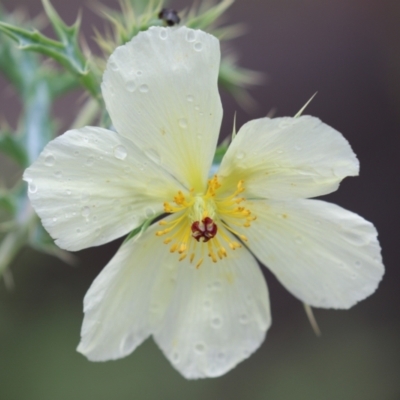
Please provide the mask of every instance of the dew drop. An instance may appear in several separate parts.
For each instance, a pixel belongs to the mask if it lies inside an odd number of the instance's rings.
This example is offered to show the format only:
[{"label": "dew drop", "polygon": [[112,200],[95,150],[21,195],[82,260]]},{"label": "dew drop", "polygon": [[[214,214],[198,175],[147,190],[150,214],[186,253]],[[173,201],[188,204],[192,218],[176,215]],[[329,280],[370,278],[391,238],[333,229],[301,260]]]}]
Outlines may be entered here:
[{"label": "dew drop", "polygon": [[204,301],[204,308],[206,309],[210,309],[211,307],[211,301],[207,299],[207,300]]},{"label": "dew drop", "polygon": [[203,49],[203,46],[201,42],[196,42],[193,47],[194,47],[195,50],[199,52]]},{"label": "dew drop", "polygon": [[90,208],[86,206],[87,207],[83,207],[82,210],[82,212],[81,213],[83,217],[87,218],[90,214]]},{"label": "dew drop", "polygon": [[166,39],[168,35],[166,30],[161,30],[159,36],[162,40],[165,40]]},{"label": "dew drop", "polygon": [[178,352],[176,351],[173,352],[171,357],[173,362],[176,363],[178,363],[180,360],[180,356]]},{"label": "dew drop", "polygon": [[180,118],[178,122],[180,127],[183,128],[187,128],[187,120],[184,118]]},{"label": "dew drop", "polygon": [[81,229],[77,228],[79,229],[76,229],[76,231],[79,235],[81,233]]},{"label": "dew drop", "polygon": [[63,175],[61,171],[56,171],[54,174],[54,175],[57,179],[61,179]]},{"label": "dew drop", "polygon": [[245,154],[244,152],[240,151],[239,150],[236,154],[236,158],[240,160],[244,158]]},{"label": "dew drop", "polygon": [[201,110],[199,109],[201,108],[197,105],[193,108],[197,111]]},{"label": "dew drop", "polygon": [[155,215],[155,211],[150,207],[147,207],[145,210],[145,216],[148,218],[150,218],[154,216]]},{"label": "dew drop", "polygon": [[91,156],[87,158],[85,165],[87,166],[91,166],[93,165],[95,160],[93,156]]},{"label": "dew drop", "polygon": [[119,159],[120,160],[124,160],[127,156],[127,150],[123,145],[119,145],[115,147],[114,147],[113,151],[115,158]]},{"label": "dew drop", "polygon": [[222,319],[219,317],[213,317],[211,320],[211,326],[216,329],[220,328],[222,325]]},{"label": "dew drop", "polygon": [[111,69],[111,70],[116,71],[118,71],[119,68],[115,61],[111,61],[110,60],[109,65]]},{"label": "dew drop", "polygon": [[141,76],[142,75],[142,71],[140,70],[139,69],[136,73],[137,76]]},{"label": "dew drop", "polygon": [[79,151],[75,150],[77,151],[73,151],[75,152],[73,153],[76,158],[79,154]]},{"label": "dew drop", "polygon": [[136,88],[136,85],[134,81],[128,81],[126,85],[126,89],[130,92],[134,92]]},{"label": "dew drop", "polygon": [[147,93],[149,90],[149,88],[147,84],[142,84],[139,88],[140,92],[143,93]]},{"label": "dew drop", "polygon": [[121,342],[120,349],[121,347],[121,352],[125,354],[128,353],[129,353],[136,347],[137,341],[136,335],[132,333],[125,337],[125,339]]},{"label": "dew drop", "polygon": [[50,167],[54,165],[55,163],[55,159],[53,155],[48,155],[45,159],[45,165]]},{"label": "dew drop", "polygon": [[360,260],[356,260],[355,263],[355,267],[358,269],[360,269],[362,265],[361,261]]},{"label": "dew drop", "polygon": [[199,354],[200,354],[204,353],[205,349],[206,346],[202,343],[197,343],[195,346],[195,351]]},{"label": "dew drop", "polygon": [[159,153],[154,149],[148,149],[145,153],[151,160],[157,164],[160,164],[161,161]]},{"label": "dew drop", "polygon": [[71,190],[67,189],[66,192],[67,195],[71,195],[72,194]]},{"label": "dew drop", "polygon": [[191,30],[190,32],[189,30],[186,36],[186,40],[189,42],[194,42],[196,38],[195,32]]},{"label": "dew drop", "polygon": [[55,216],[52,220],[54,221],[52,222],[56,222],[57,220],[57,218]]},{"label": "dew drop", "polygon": [[239,322],[244,325],[245,323],[246,325],[249,321],[248,316],[246,314],[242,314],[239,318]]},{"label": "dew drop", "polygon": [[188,102],[193,102],[194,101],[194,97],[192,95],[188,95],[187,94],[186,99]]},{"label": "dew drop", "polygon": [[212,288],[215,290],[220,290],[222,289],[222,285],[220,281],[217,281],[213,283]]}]

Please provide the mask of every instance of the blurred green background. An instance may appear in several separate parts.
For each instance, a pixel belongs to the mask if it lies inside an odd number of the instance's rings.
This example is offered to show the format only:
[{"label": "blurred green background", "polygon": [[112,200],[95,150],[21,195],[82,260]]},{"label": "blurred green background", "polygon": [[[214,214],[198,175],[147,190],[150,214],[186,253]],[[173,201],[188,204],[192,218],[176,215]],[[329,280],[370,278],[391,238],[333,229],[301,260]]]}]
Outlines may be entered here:
[{"label": "blurred green background", "polygon": [[[376,225],[379,232],[387,271],[377,293],[348,311],[314,310],[323,335],[317,339],[309,325],[301,304],[284,289],[269,272],[264,269],[271,296],[273,323],[266,340],[259,351],[222,378],[188,382],[175,371],[150,339],[126,359],[104,363],[92,363],[76,352],[82,318],[82,300],[93,279],[117,250],[119,242],[77,253],[79,263],[75,268],[30,250],[24,250],[12,265],[15,287],[11,292],[0,286],[0,400],[64,400],[184,399],[363,400],[400,400],[399,243],[398,224],[399,220],[400,68],[400,2],[396,0],[238,0],[229,12],[230,22],[246,22],[250,33],[235,41],[243,66],[265,72],[268,76],[267,83],[251,92],[260,107],[249,115],[229,97],[222,95],[225,113],[222,135],[230,133],[235,110],[238,128],[249,119],[263,116],[275,107],[277,116],[294,115],[314,92],[319,93],[306,111],[341,131],[350,142],[361,163],[361,177],[346,179],[339,191],[325,198],[365,217]],[[92,26],[100,27],[101,21],[84,2],[76,0],[52,0],[53,5],[68,23],[73,23],[79,8],[83,10],[83,32],[92,47]],[[0,77],[0,113],[14,127],[20,107],[18,99],[4,80]],[[74,92],[55,105],[61,134],[71,121],[79,106],[79,93]],[[39,0],[2,0],[9,12],[24,6],[33,17],[43,9]],[[0,160],[1,176],[6,181],[13,172],[8,160]],[[178,1],[172,4],[178,9],[190,3]],[[116,6],[116,1],[104,1],[111,6]]]}]

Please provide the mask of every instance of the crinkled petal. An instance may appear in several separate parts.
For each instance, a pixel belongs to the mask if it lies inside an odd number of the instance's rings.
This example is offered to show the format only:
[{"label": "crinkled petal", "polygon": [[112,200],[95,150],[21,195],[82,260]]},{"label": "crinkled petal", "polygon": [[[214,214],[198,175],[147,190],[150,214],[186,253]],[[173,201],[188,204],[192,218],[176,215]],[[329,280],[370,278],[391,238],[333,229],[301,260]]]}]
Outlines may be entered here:
[{"label": "crinkled petal", "polygon": [[144,32],[141,32],[125,45],[120,47],[111,55],[103,78],[102,89],[108,112],[117,131],[122,135],[129,138],[155,161],[161,164],[173,175],[189,189],[203,190],[206,184],[208,171],[211,165],[219,133],[222,116],[222,109],[217,84],[220,60],[219,42],[216,38],[202,31],[189,29],[185,27],[175,28],[154,27]]},{"label": "crinkled petal", "polygon": [[154,335],[156,341],[172,364],[181,374],[190,379],[219,376],[230,370],[256,350],[264,340],[266,331],[271,322],[268,293],[264,278],[254,257],[246,249],[242,248],[229,253],[227,258],[214,263],[207,256],[202,265],[197,269],[191,264],[180,266],[176,278],[176,287],[167,310]]},{"label": "crinkled petal", "polygon": [[309,115],[296,118],[278,118],[274,119],[264,118],[251,121],[245,124],[239,131],[228,150],[223,160],[218,174],[224,178],[226,188],[230,187],[229,182],[236,186],[239,179],[245,180],[246,197],[253,198],[286,199],[315,197],[335,191],[338,187],[341,180],[347,176],[357,175],[359,170],[359,163],[348,142],[341,134],[318,119]]},{"label": "crinkled petal", "polygon": [[91,286],[84,299],[84,319],[81,332],[81,341],[77,350],[93,361],[102,361],[121,358],[129,354],[151,334],[153,325],[158,317],[158,313],[163,311],[169,302],[170,294],[175,285],[175,277],[178,260],[169,253],[169,249],[155,233],[156,227],[152,226],[141,236],[137,236],[124,243],[113,258],[97,277]]},{"label": "crinkled petal", "polygon": [[376,230],[372,224],[361,217],[338,206],[320,200],[295,200],[290,202],[268,201],[255,201],[247,205],[257,219],[244,231],[248,239],[247,245],[257,258],[271,270],[285,287],[299,299],[311,306],[329,308],[348,308],[372,294],[376,289],[384,272]]},{"label": "crinkled petal", "polygon": [[45,228],[55,240],[58,246],[68,250],[77,250],[106,243],[127,233],[138,226],[146,219],[163,211],[163,201],[172,197],[181,186],[164,170],[145,155],[130,141],[114,132],[99,128],[88,127],[81,129],[68,131],[48,144],[36,162],[25,171],[24,178],[29,184],[28,192],[32,205],[40,217]]}]

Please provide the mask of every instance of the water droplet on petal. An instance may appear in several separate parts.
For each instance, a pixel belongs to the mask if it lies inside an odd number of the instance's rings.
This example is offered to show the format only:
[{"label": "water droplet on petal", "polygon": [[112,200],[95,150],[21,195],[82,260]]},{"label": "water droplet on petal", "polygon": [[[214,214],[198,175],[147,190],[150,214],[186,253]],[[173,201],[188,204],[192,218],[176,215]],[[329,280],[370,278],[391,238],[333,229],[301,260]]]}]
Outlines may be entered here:
[{"label": "water droplet on petal", "polygon": [[191,95],[187,95],[186,100],[189,102],[193,102],[194,101],[194,97]]},{"label": "water droplet on petal", "polygon": [[87,207],[83,207],[82,209],[82,213],[81,211],[82,216],[86,218],[87,217],[90,215],[90,208],[86,206]]},{"label": "water droplet on petal", "polygon": [[110,65],[111,70],[116,71],[118,71],[119,67],[118,66],[114,60],[113,60],[109,62],[109,67]]},{"label": "water droplet on petal", "polygon": [[155,215],[155,211],[150,207],[147,207],[145,210],[145,216],[148,218],[150,218],[154,216]]},{"label": "water droplet on petal", "polygon": [[115,158],[119,159],[120,160],[124,160],[127,156],[127,150],[123,145],[119,145],[115,147],[114,147],[113,151]]},{"label": "water droplet on petal", "polygon": [[243,151],[238,151],[236,154],[236,158],[240,160],[244,158],[245,154]]},{"label": "water droplet on petal", "polygon": [[56,171],[54,174],[54,175],[57,179],[61,179],[63,175],[61,171]]},{"label": "water droplet on petal", "polygon": [[45,165],[48,166],[53,166],[55,163],[55,159],[53,155],[49,155],[45,157]]},{"label": "water droplet on petal", "polygon": [[191,30],[189,31],[188,32],[186,36],[186,40],[189,42],[194,42],[196,38],[195,32]]},{"label": "water droplet on petal", "polygon": [[81,233],[81,229],[77,228],[79,229],[76,229],[76,231],[79,235]]},{"label": "water droplet on petal", "polygon": [[239,322],[242,324],[247,324],[249,321],[248,316],[246,314],[242,314],[239,318]]},{"label": "water droplet on petal", "polygon": [[134,81],[128,81],[126,85],[126,89],[130,92],[134,92],[136,88],[136,85]]},{"label": "water droplet on petal", "polygon": [[166,39],[168,35],[166,30],[161,30],[159,34],[159,37],[163,40],[165,40]]},{"label": "water droplet on petal", "polygon": [[201,110],[199,109],[201,108],[197,105],[193,108],[197,111]]},{"label": "water droplet on petal", "polygon": [[66,192],[67,195],[71,195],[72,194],[71,190],[67,189]]},{"label": "water droplet on petal", "polygon": [[207,299],[207,300],[204,301],[204,308],[206,309],[210,309],[211,307],[211,301]]},{"label": "water droplet on petal", "polygon": [[216,316],[211,319],[211,326],[216,329],[220,328],[222,325],[222,319],[220,317]]},{"label": "water droplet on petal", "polygon": [[87,158],[85,165],[87,166],[91,166],[93,165],[95,160],[93,156],[91,156]]},{"label": "water droplet on petal", "polygon": [[121,352],[125,354],[130,353],[136,346],[138,341],[136,335],[132,333],[125,337],[125,339],[123,339],[120,345]]},{"label": "water droplet on petal", "polygon": [[356,260],[355,263],[355,267],[358,269],[360,269],[362,264],[360,260]]},{"label": "water droplet on petal", "polygon": [[178,363],[180,360],[180,356],[178,352],[176,351],[175,350],[172,354],[171,358],[172,358],[173,363]]},{"label": "water droplet on petal", "polygon": [[204,353],[205,349],[206,346],[202,343],[197,343],[195,346],[195,351],[199,354],[200,354]]},{"label": "water droplet on petal", "polygon": [[139,69],[136,73],[137,76],[141,76],[142,75],[142,71],[140,70]]},{"label": "water droplet on petal", "polygon": [[56,222],[57,220],[57,218],[55,216],[52,220],[54,221],[52,222]]},{"label": "water droplet on petal", "polygon": [[79,151],[75,150],[77,151],[73,151],[75,152],[73,153],[76,158],[79,154]]},{"label": "water droplet on petal", "polygon": [[201,42],[196,42],[193,47],[194,47],[195,50],[199,52],[203,49],[203,46]]},{"label": "water droplet on petal", "polygon": [[180,118],[178,122],[180,127],[183,128],[187,128],[187,120],[183,118]]},{"label": "water droplet on petal", "polygon": [[149,90],[149,88],[147,84],[142,84],[139,88],[140,92],[143,93],[147,93]]},{"label": "water droplet on petal", "polygon": [[221,290],[222,286],[221,282],[220,281],[216,281],[212,286],[213,289],[216,290]]}]

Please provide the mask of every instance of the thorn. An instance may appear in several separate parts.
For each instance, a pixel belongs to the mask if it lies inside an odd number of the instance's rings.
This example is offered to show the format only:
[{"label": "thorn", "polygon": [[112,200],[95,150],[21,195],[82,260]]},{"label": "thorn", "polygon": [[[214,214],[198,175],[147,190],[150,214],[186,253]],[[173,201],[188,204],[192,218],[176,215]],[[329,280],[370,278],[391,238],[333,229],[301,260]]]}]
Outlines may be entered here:
[{"label": "thorn", "polygon": [[304,308],[309,321],[313,330],[317,337],[320,337],[321,335],[321,331],[318,325],[312,310],[311,306],[305,303],[303,303]]},{"label": "thorn", "polygon": [[294,117],[295,118],[297,118],[301,116],[303,112],[309,104],[317,94],[319,92],[315,92],[312,96],[306,103],[298,112]]}]

